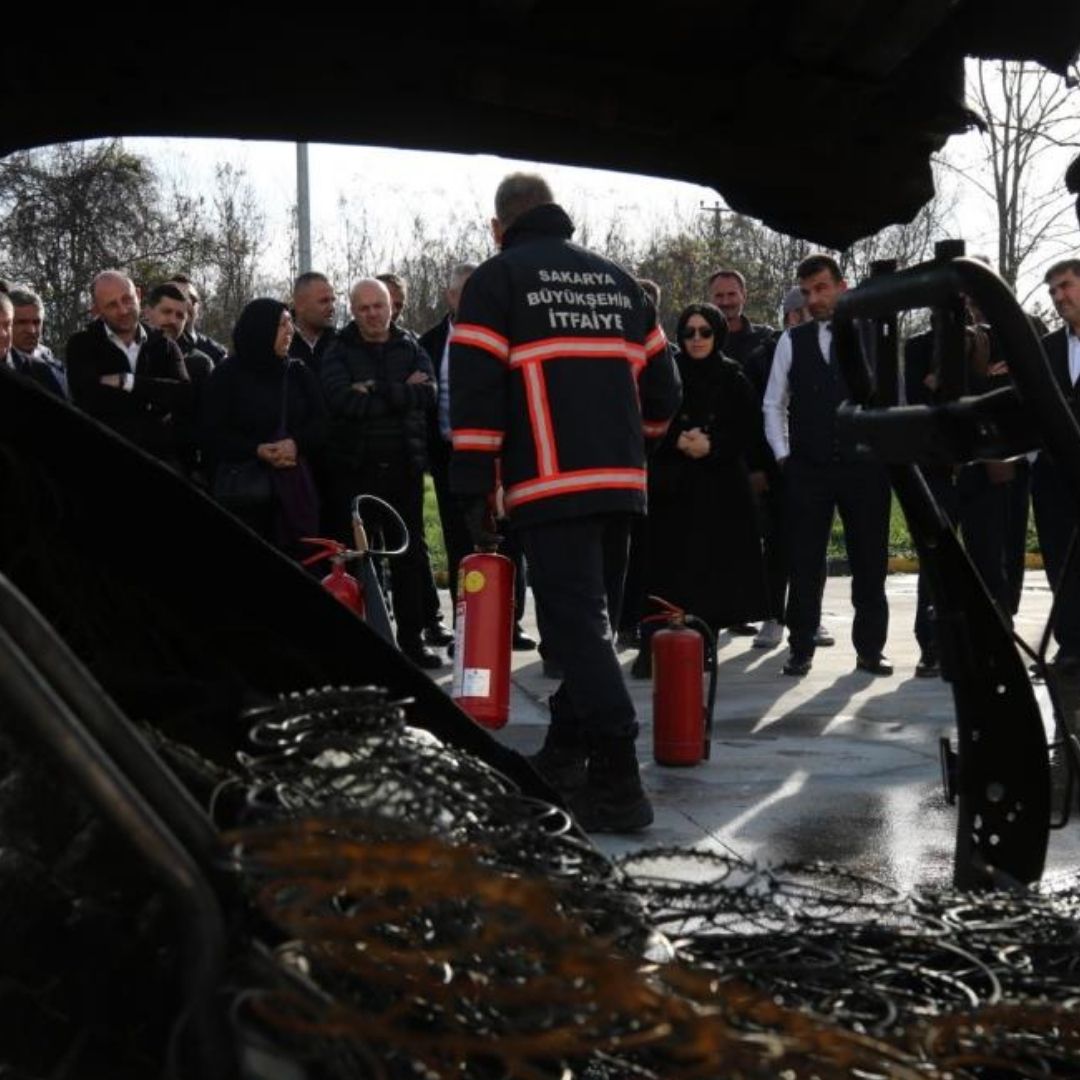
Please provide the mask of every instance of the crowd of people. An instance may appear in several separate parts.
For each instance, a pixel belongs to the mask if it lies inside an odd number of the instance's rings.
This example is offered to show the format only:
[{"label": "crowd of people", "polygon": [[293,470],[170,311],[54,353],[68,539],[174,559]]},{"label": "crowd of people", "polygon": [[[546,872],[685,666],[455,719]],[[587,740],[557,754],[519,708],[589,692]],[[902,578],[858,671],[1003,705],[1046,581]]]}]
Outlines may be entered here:
[{"label": "crowd of people", "polygon": [[[297,278],[288,302],[261,297],[246,304],[228,349],[201,332],[199,287],[182,273],[141,293],[127,273],[105,268],[89,283],[90,319],[57,356],[44,343],[43,304],[28,287],[0,289],[0,362],[92,416],[202,486],[268,541],[299,559],[304,536],[327,535],[351,542],[351,501],[358,492],[377,495],[396,508],[412,537],[407,552],[392,563],[392,597],[399,647],[418,666],[437,669],[453,639],[443,620],[424,534],[424,475],[432,477],[454,593],[457,563],[478,544],[499,545],[518,568],[514,648],[538,647],[521,626],[527,577],[533,587],[545,671],[565,680],[551,699],[551,727],[534,764],[576,803],[588,828],[640,828],[652,820],[633,752],[634,715],[612,644],[639,646],[630,674],[650,676],[650,596],[660,596],[721,630],[753,636],[753,647],[773,650],[789,635],[784,676],[806,675],[817,648],[834,642],[820,615],[833,515],[840,514],[850,570],[854,664],[869,675],[889,675],[886,578],[891,499],[885,467],[837,439],[836,407],[848,394],[832,348],[831,315],[847,284],[835,258],[819,253],[804,259],[780,307],[780,329],[749,321],[746,279],[735,267],[720,267],[702,286],[702,299],[677,313],[674,343],[659,329],[660,289],[571,242],[573,226],[541,178],[516,174],[500,185],[492,228],[499,254],[482,265],[457,264],[446,285],[446,316],[419,335],[407,327],[408,284],[392,272],[357,280],[348,292],[349,321],[337,327],[338,298],[328,276],[308,271]],[[1006,620],[1017,612],[1030,498],[1043,551],[1054,588],[1076,524],[1075,506],[1047,454],[1034,461],[981,462],[926,473],[938,501],[956,522],[972,560]],[[1052,369],[1071,404],[1080,378],[1080,258],[1051,266],[1045,281],[1064,326],[1043,338]],[[1009,375],[992,329],[973,308],[967,333],[973,389],[991,389]],[[908,403],[933,403],[937,392],[929,331],[907,342],[904,381]],[[1080,600],[1072,577],[1058,604],[1058,667],[1080,669]],[[939,674],[931,595],[921,587],[915,631],[921,652],[916,675]]]}]

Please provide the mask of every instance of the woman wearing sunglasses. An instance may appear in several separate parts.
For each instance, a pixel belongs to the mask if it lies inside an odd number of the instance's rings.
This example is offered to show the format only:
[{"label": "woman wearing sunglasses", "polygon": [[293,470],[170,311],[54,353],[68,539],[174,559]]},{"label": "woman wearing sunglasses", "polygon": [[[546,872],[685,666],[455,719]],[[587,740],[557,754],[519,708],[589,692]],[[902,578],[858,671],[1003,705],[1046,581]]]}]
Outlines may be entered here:
[{"label": "woman wearing sunglasses", "polygon": [[[726,330],[723,314],[714,305],[698,303],[685,308],[678,319],[678,365],[683,385],[683,402],[662,442],[649,459],[646,594],[659,596],[704,619],[713,629],[762,619],[767,608],[760,536],[744,457],[755,448],[762,413],[753,388],[736,363],[722,355],[721,346]],[[635,677],[651,676],[650,630],[658,624],[648,622],[642,626],[642,645],[630,671]]]}]

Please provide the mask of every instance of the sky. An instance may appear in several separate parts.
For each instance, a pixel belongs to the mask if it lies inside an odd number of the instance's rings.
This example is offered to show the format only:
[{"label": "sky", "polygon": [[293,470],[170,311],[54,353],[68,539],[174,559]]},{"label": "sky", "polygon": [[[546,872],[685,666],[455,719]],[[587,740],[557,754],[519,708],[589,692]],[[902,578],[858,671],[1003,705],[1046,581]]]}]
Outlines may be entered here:
[{"label": "sky", "polygon": [[[494,189],[505,174],[518,168],[541,169],[572,216],[587,213],[592,227],[601,228],[616,214],[644,236],[653,225],[691,217],[724,201],[713,189],[670,180],[599,170],[521,161],[489,155],[464,155],[371,147],[312,144],[309,150],[314,262],[316,269],[337,229],[341,198],[366,209],[369,221],[385,227],[388,237],[404,231],[417,209],[434,222],[450,211],[488,221]],[[126,145],[152,158],[163,175],[185,178],[185,186],[210,189],[216,163],[227,162],[244,168],[267,215],[269,243],[263,263],[272,278],[286,278],[290,242],[289,213],[296,199],[295,144],[253,141],[168,138],[130,138]],[[969,252],[996,253],[996,222],[991,204],[964,177],[985,177],[984,149],[978,132],[952,137],[943,153],[952,166],[940,173],[946,199],[955,206],[947,222],[947,235],[967,239]],[[1063,253],[1059,251],[1035,260],[1021,280],[1019,292],[1024,302],[1041,297],[1042,265]],[[1057,183],[1074,150],[1046,156],[1041,179]],[[1080,248],[1080,235],[1073,250]]]},{"label": "sky", "polygon": [[[418,208],[434,221],[449,209],[488,222],[494,190],[505,174],[518,169],[541,170],[570,214],[587,207],[591,225],[599,227],[617,213],[647,230],[649,224],[673,215],[701,213],[701,204],[715,205],[720,196],[712,189],[670,180],[576,167],[536,163],[487,155],[470,155],[313,143],[308,150],[312,210],[313,262],[318,268],[321,240],[334,234],[341,197],[365,206],[371,221],[384,224],[389,233],[404,227]],[[186,177],[190,186],[210,188],[216,163],[225,162],[244,167],[266,212],[273,239],[266,258],[287,265],[288,214],[296,199],[296,152],[294,143],[178,138],[128,138],[124,145],[152,158],[163,176]]]}]

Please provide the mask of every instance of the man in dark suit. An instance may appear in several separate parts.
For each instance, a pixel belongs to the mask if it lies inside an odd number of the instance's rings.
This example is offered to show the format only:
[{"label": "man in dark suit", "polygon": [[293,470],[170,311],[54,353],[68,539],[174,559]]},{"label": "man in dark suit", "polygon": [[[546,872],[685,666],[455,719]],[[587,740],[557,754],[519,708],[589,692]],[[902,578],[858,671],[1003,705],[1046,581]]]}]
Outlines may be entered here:
[{"label": "man in dark suit", "polygon": [[786,615],[791,653],[782,670],[789,677],[808,674],[815,650],[815,633],[820,623],[826,552],[833,515],[839,510],[851,569],[854,613],[852,633],[857,669],[871,675],[890,676],[894,668],[883,652],[887,635],[889,612],[885,588],[891,491],[884,465],[839,442],[835,411],[849,393],[832,348],[831,318],[836,304],[847,286],[836,260],[825,254],[811,254],[800,263],[796,274],[813,321],[787,330],[778,340],[763,405],[766,434],[783,474],[787,500],[785,510],[791,576]]},{"label": "man in dark suit", "polygon": [[70,391],[76,405],[144,450],[181,469],[184,463],[180,436],[193,403],[193,391],[178,344],[159,332],[147,330],[139,320],[139,297],[130,278],[116,271],[102,271],[91,285],[93,323],[69,339],[66,354]]},{"label": "man in dark suit", "polygon": [[36,382],[50,392],[61,398],[65,397],[63,388],[48,364],[19,351],[12,346],[12,339],[14,312],[14,306],[9,296],[0,292],[0,366],[6,366],[19,374]]},{"label": "man in dark suit", "polygon": [[44,328],[44,306],[40,296],[28,289],[14,286],[10,291],[9,295],[14,311],[14,319],[12,329],[12,346],[15,351],[32,360],[43,363],[49,370],[52,378],[41,377],[44,384],[51,392],[54,384],[59,386],[64,397],[68,397],[66,371],[61,360],[55,356],[42,340]]},{"label": "man in dark suit", "polygon": [[[1080,676],[1080,567],[1074,558],[1066,580],[1061,579],[1069,544],[1078,524],[1077,493],[1070,490],[1064,477],[1048,453],[1042,450],[1035,463],[1032,474],[1032,495],[1036,526],[1047,576],[1059,605],[1054,631],[1059,649],[1053,665],[1062,673]],[[1042,339],[1052,372],[1075,415],[1080,412],[1080,257],[1059,262],[1049,268],[1044,278],[1056,310],[1065,324]]]}]

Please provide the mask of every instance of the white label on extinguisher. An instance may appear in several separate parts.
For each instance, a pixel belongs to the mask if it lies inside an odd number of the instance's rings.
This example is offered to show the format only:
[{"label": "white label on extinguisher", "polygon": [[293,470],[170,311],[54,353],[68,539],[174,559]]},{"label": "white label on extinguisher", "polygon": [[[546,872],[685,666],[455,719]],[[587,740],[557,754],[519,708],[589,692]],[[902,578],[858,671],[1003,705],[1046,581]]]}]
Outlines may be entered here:
[{"label": "white label on extinguisher", "polygon": [[491,670],[486,668],[467,668],[463,670],[462,691],[461,697],[470,697],[485,698],[489,696],[491,680]]},{"label": "white label on extinguisher", "polygon": [[456,604],[455,633],[455,644],[451,695],[453,699],[460,699],[463,695],[462,690],[464,666],[466,614],[466,606],[463,599]]}]

